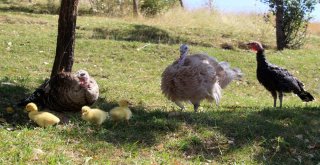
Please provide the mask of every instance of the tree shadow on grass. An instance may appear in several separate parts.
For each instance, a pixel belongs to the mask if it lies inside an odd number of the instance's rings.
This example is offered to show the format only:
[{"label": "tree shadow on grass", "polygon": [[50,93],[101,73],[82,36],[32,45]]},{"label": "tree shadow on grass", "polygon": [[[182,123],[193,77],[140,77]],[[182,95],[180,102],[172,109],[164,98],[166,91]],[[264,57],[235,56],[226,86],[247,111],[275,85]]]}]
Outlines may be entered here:
[{"label": "tree shadow on grass", "polygon": [[[109,120],[103,123],[101,127],[99,128],[84,121],[80,118],[80,114],[71,121],[80,126],[72,132],[64,131],[61,133],[66,137],[71,136],[77,139],[88,134],[88,129],[92,129],[91,136],[88,140],[93,142],[100,141],[105,141],[117,145],[135,144],[139,147],[148,146],[152,146],[157,143],[157,142],[161,136],[165,136],[167,133],[177,131],[179,127],[181,121],[172,120],[168,120],[167,116],[167,112],[164,112],[159,109],[158,110],[146,111],[145,107],[139,106],[135,106],[130,108],[133,114],[133,116],[129,122],[129,126],[125,121],[121,122],[116,125],[113,121]],[[94,105],[99,105],[98,107],[106,111],[110,111],[114,107],[119,106],[114,102],[99,102]]]},{"label": "tree shadow on grass", "polygon": [[43,4],[35,3],[37,4],[27,5],[21,5],[9,4],[6,6],[4,6],[0,7],[0,11],[3,12],[22,12],[26,13],[41,14],[57,14],[59,13],[59,9],[58,6],[51,4]]},{"label": "tree shadow on grass", "polygon": [[[241,111],[226,112],[226,111],[219,112],[214,112],[209,115],[205,113],[197,118],[192,115],[187,115],[185,122],[191,126],[204,127],[214,127],[232,142],[229,144],[224,144],[221,148],[223,155],[231,154],[249,146],[252,145],[251,150],[255,150],[254,148],[260,148],[251,152],[251,159],[258,161],[256,162],[271,164],[299,164],[299,161],[303,160],[307,164],[316,164],[320,159],[320,153],[319,149],[320,139],[320,119],[319,121],[320,111],[319,107],[295,107],[291,108],[276,109],[272,108],[266,108],[259,111],[251,111],[248,108],[247,112]],[[203,147],[202,151],[202,155],[206,155],[206,159],[214,158],[215,156],[205,151],[211,151]]]},{"label": "tree shadow on grass", "polygon": [[[168,150],[175,150],[181,152],[181,156],[190,156],[190,157],[223,161],[222,157],[227,155],[231,156],[242,150],[249,150],[244,156],[250,157],[250,159],[260,163],[273,164],[297,164],[302,160],[308,164],[313,164],[320,160],[320,153],[319,149],[320,145],[320,111],[319,107],[296,107],[279,109],[273,108],[247,107],[243,108],[239,107],[235,110],[231,109],[227,111],[211,111],[198,113],[188,112],[183,112],[179,115],[174,117],[169,117],[169,113],[158,109],[149,110],[142,106],[136,106],[131,108],[133,112],[134,116],[130,121],[130,127],[124,122],[114,127],[113,121],[106,121],[98,130],[82,121],[76,121],[79,125],[78,129],[72,132],[62,131],[63,136],[68,137],[72,137],[78,139],[89,134],[91,134],[87,140],[93,143],[97,141],[104,141],[119,146],[133,146],[137,148],[151,147],[155,147],[160,143],[166,143],[165,140],[170,133],[179,134],[183,133],[182,129],[190,129],[195,135],[182,135],[177,140],[181,142],[176,146],[169,146]],[[106,102],[102,101],[98,104],[101,108],[109,110],[117,104],[113,102]],[[203,130],[209,130],[214,133],[210,135],[201,135]],[[96,130],[88,134],[88,128]],[[234,162],[240,161],[236,158],[234,158]]]},{"label": "tree shadow on grass", "polygon": [[[21,12],[25,13],[36,14],[50,14],[55,15],[59,14],[60,6],[60,4],[53,3],[48,1],[48,3],[39,3],[13,2],[1,2],[6,5],[0,6],[0,11],[3,12],[17,12],[21,13]],[[79,8],[78,11],[78,15],[94,14],[92,9],[83,8]]]},{"label": "tree shadow on grass", "polygon": [[[178,146],[170,146],[166,149],[180,151],[182,156],[201,157],[203,160],[212,159],[223,162],[222,156],[230,155],[232,160],[233,155],[247,149],[247,155],[250,159],[263,164],[298,164],[303,161],[306,164],[316,164],[320,159],[320,122],[319,118],[320,114],[320,107],[295,107],[279,109],[271,108],[247,107],[222,107],[227,110],[208,111],[199,113],[187,112],[183,112],[179,115],[174,117],[169,117],[168,112],[165,112],[160,109],[150,109],[139,105],[131,108],[134,115],[130,122],[129,127],[124,121],[115,127],[113,121],[107,121],[99,128],[93,127],[82,120],[79,113],[66,113],[74,124],[79,126],[77,129],[65,130],[58,131],[62,138],[85,139],[82,137],[87,137],[86,141],[93,143],[100,141],[104,141],[121,147],[128,146],[139,148],[150,147],[154,147],[160,143],[165,143],[168,134],[172,133],[179,134],[184,133],[182,129],[190,129],[192,134],[186,135],[176,138],[180,142]],[[5,78],[0,81],[0,92],[1,100],[0,105],[2,109],[19,100],[24,95],[31,92],[22,86],[13,85]],[[26,114],[21,111],[11,114],[1,111],[0,113],[1,117],[5,118],[9,124],[23,125],[29,128],[35,127],[35,125],[30,123]],[[100,99],[93,107],[99,107],[107,111],[118,105],[114,102],[108,102],[104,99]],[[204,130],[208,130],[214,133],[205,136],[200,133]],[[236,157],[232,161],[239,161]],[[87,130],[91,128],[92,132]]]},{"label": "tree shadow on grass", "polygon": [[[6,123],[13,125],[13,126],[18,125],[24,125],[28,120],[27,114],[23,112],[23,109],[14,106],[21,98],[28,96],[25,94],[30,93],[30,92],[31,91],[23,86],[15,85],[17,84],[13,82],[7,77],[6,77],[0,80],[0,109],[1,109],[0,113],[0,117],[4,119],[5,119]],[[13,107],[14,111],[15,112],[7,112],[6,109],[8,107]]]},{"label": "tree shadow on grass", "polygon": [[134,25],[130,25],[127,27],[125,27],[117,29],[101,28],[97,28],[93,29],[93,33],[92,38],[95,39],[110,39],[114,40],[135,41],[144,42],[157,43],[174,44],[186,41],[181,38],[172,36],[168,31],[153,26],[141,25],[136,24]]}]

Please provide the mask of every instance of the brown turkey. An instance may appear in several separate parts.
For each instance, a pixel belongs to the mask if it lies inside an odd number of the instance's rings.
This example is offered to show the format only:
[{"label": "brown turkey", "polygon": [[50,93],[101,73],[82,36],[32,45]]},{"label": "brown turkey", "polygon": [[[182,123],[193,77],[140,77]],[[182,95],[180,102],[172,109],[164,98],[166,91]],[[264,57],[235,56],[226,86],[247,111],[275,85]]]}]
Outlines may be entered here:
[{"label": "brown turkey", "polygon": [[182,109],[185,109],[181,102],[190,102],[194,105],[194,109],[195,113],[200,105],[200,102],[205,99],[209,101],[215,100],[217,106],[219,104],[221,97],[221,90],[227,86],[232,80],[239,79],[243,76],[239,68],[231,69],[227,62],[218,62],[216,59],[205,54],[196,54],[187,56],[189,50],[187,45],[181,45],[180,50],[180,58],[167,67],[162,74],[161,87],[163,94],[170,100],[174,102]]},{"label": "brown turkey", "polygon": [[272,64],[267,61],[264,53],[264,49],[260,43],[258,42],[252,42],[248,43],[249,48],[257,52],[256,54],[257,66],[257,78],[260,83],[269,91],[270,91],[274,99],[274,107],[276,107],[277,95],[278,92],[280,104],[280,108],[282,107],[283,93],[287,93],[292,92],[296,94],[305,102],[313,101],[315,99],[314,98],[309,92],[305,91],[303,83],[291,74],[285,69]]},{"label": "brown turkey", "polygon": [[18,105],[20,106],[24,106],[30,102],[33,102],[37,104],[45,107],[55,111],[81,111],[82,106],[87,105],[91,105],[98,99],[99,93],[99,89],[98,85],[94,79],[90,77],[87,71],[83,70],[79,70],[74,74],[67,72],[60,72],[55,76],[48,80],[43,84],[32,94],[28,97],[22,100]]}]

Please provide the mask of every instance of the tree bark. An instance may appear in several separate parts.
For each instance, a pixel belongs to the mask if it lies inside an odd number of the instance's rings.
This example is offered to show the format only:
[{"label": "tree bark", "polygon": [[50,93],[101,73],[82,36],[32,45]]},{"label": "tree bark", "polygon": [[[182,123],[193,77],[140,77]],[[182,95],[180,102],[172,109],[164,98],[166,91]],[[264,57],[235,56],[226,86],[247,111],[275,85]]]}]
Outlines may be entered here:
[{"label": "tree bark", "polygon": [[181,7],[184,8],[183,0],[179,0],[180,4]]},{"label": "tree bark", "polygon": [[277,49],[279,50],[283,50],[286,46],[287,48],[286,42],[286,38],[284,30],[284,20],[283,22],[284,16],[284,5],[283,0],[275,0],[276,8],[276,33]]},{"label": "tree bark", "polygon": [[58,32],[57,41],[56,54],[51,74],[51,78],[63,70],[67,72],[71,72],[72,70],[74,53],[75,33],[76,23],[77,13],[77,9],[79,0],[62,0],[60,9],[58,25]]},{"label": "tree bark", "polygon": [[139,17],[139,3],[138,5],[139,1],[138,3],[139,0],[133,0],[133,15],[137,17],[138,15]]}]

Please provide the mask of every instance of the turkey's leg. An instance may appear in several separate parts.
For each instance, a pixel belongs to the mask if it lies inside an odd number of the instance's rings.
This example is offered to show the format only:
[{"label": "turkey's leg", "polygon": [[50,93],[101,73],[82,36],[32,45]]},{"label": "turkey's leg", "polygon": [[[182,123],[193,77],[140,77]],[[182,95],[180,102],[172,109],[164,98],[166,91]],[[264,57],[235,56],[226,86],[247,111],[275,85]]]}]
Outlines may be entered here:
[{"label": "turkey's leg", "polygon": [[280,108],[282,108],[282,104],[283,96],[283,92],[279,92],[279,96],[280,104]]},{"label": "turkey's leg", "polygon": [[193,103],[194,107],[194,111],[197,112],[200,105],[200,103],[198,101],[197,103]]},{"label": "turkey's leg", "polygon": [[277,96],[277,92],[275,91],[271,91],[272,97],[273,95],[274,103],[274,107],[276,107]]},{"label": "turkey's leg", "polygon": [[185,109],[184,105],[180,102],[179,101],[175,101],[175,104],[180,107],[182,111]]}]

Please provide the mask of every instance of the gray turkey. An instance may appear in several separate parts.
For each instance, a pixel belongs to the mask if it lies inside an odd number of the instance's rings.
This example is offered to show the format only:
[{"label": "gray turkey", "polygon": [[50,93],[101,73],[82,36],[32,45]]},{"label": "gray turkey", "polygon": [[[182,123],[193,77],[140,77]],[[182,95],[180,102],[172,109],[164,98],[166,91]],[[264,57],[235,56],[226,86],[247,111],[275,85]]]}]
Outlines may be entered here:
[{"label": "gray turkey", "polygon": [[20,106],[24,106],[30,102],[34,102],[39,105],[41,105],[51,110],[58,111],[81,111],[82,106],[88,105],[92,105],[98,98],[99,94],[99,89],[98,85],[94,79],[90,77],[87,71],[83,70],[79,70],[74,74],[67,72],[60,72],[55,76],[48,80],[43,84],[32,94],[28,97],[22,100],[18,105]]},{"label": "gray turkey", "polygon": [[313,101],[315,99],[314,98],[309,92],[305,91],[303,83],[300,81],[285,69],[272,64],[267,61],[264,53],[264,49],[260,43],[258,42],[252,42],[248,43],[249,48],[257,52],[256,54],[257,66],[257,78],[260,83],[270,92],[274,99],[274,107],[276,107],[277,95],[278,92],[280,103],[280,109],[282,106],[283,93],[287,93],[292,92],[296,94],[305,102]]},{"label": "gray turkey", "polygon": [[182,109],[185,109],[181,102],[191,102],[194,106],[194,111],[196,112],[202,100],[215,101],[217,106],[219,104],[221,97],[221,90],[227,86],[232,80],[241,78],[242,74],[240,70],[236,68],[232,69],[227,62],[218,62],[216,59],[205,54],[201,54],[187,55],[189,49],[187,45],[180,45],[180,58],[167,67],[162,74],[161,89],[164,95],[170,100],[174,102]]}]

